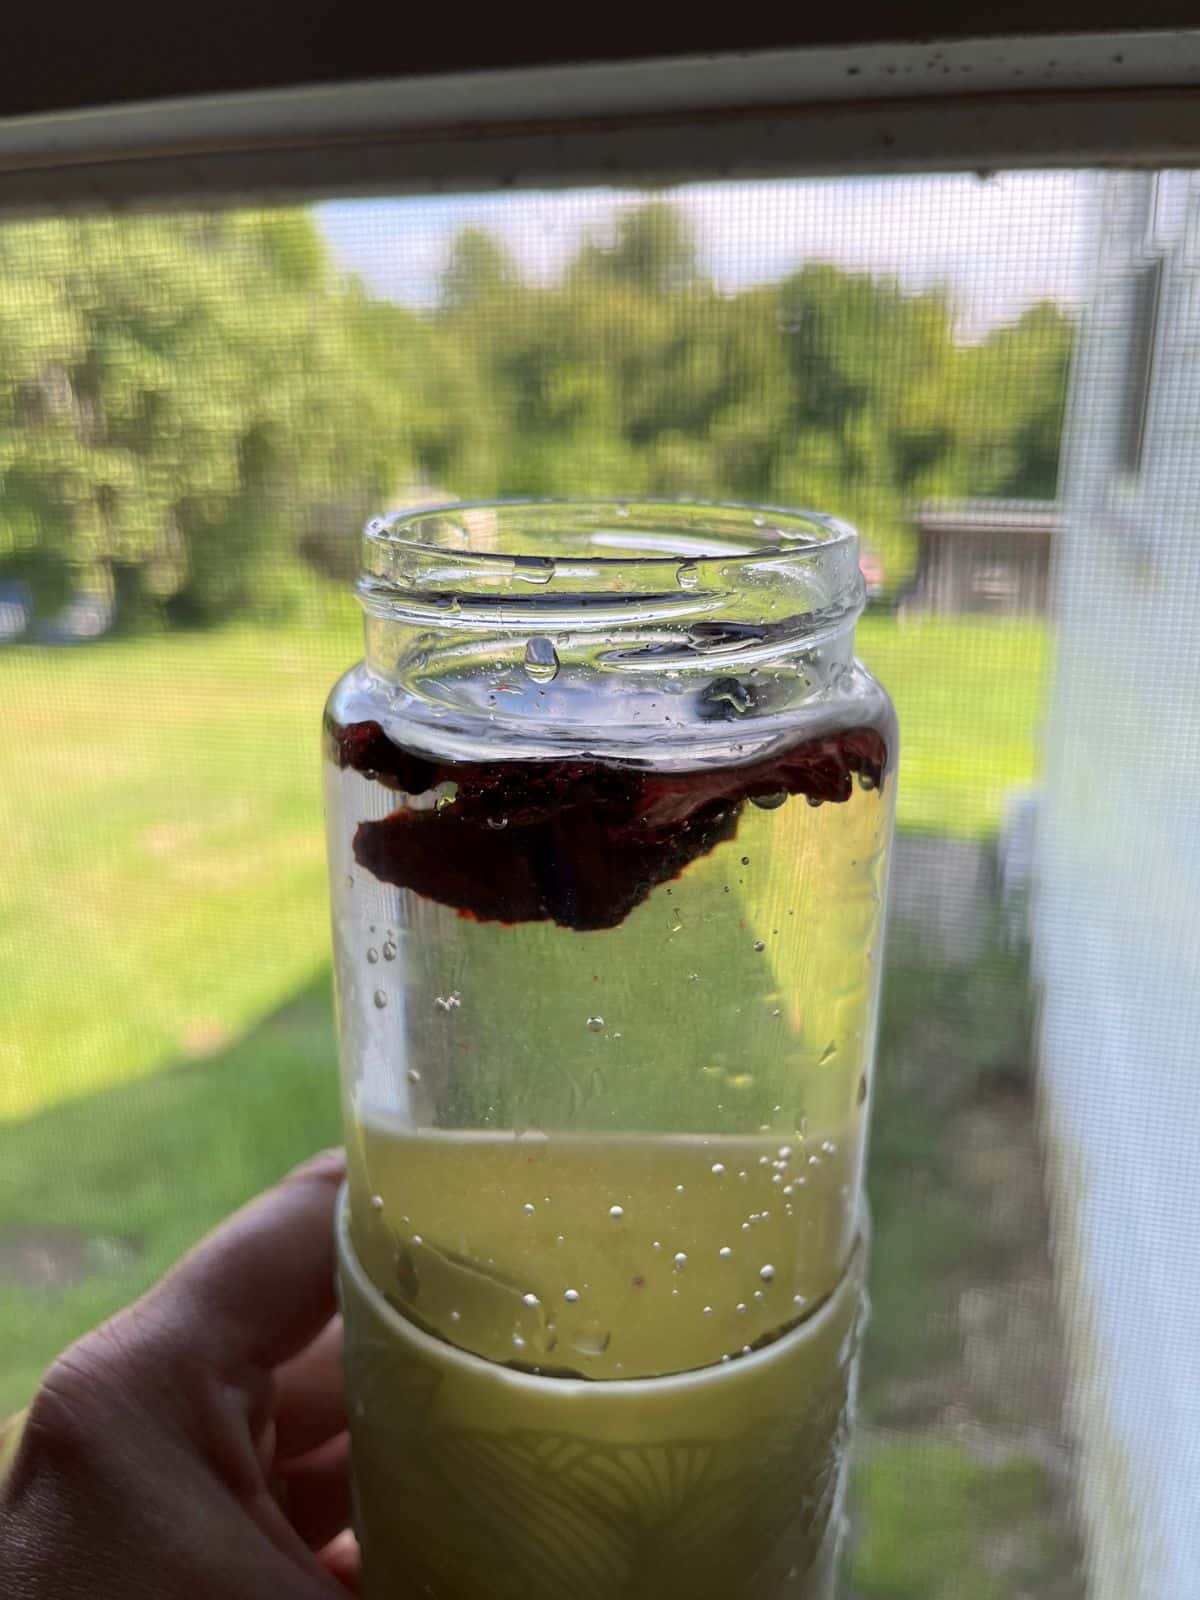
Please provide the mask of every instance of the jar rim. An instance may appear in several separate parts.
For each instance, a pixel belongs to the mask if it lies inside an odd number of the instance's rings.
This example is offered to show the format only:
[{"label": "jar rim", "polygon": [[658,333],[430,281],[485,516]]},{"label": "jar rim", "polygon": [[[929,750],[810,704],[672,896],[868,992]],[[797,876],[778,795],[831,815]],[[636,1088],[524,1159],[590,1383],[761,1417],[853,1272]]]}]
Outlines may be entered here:
[{"label": "jar rim", "polygon": [[671,628],[719,625],[731,650],[735,635],[750,629],[773,640],[772,648],[851,624],[865,601],[856,530],[827,513],[728,502],[661,498],[529,498],[456,502],[373,518],[365,528],[358,595],[369,620],[443,631],[446,627],[494,636],[544,632],[550,624],[596,638],[613,629],[629,640],[640,629],[648,643],[665,648]]},{"label": "jar rim", "polygon": [[[648,571],[678,567],[681,560],[720,560],[725,563],[756,562],[785,552],[792,556],[858,546],[858,531],[846,521],[818,510],[749,502],[637,495],[633,496],[529,496],[453,501],[399,510],[370,518],[364,529],[364,569],[375,570],[371,553],[443,556],[451,550],[485,569],[503,569],[526,558],[520,550],[497,550],[472,546],[460,520],[524,512],[534,514],[561,511],[585,524],[589,516],[607,522],[617,518],[663,542],[664,548],[638,547],[632,535],[613,527],[606,528],[606,542],[614,551],[606,554],[581,541],[585,528],[560,530],[568,546],[559,551],[530,552],[528,558],[567,564],[581,560],[608,570],[623,567]],[[464,539],[453,544],[419,536],[423,524],[456,523]],[[693,513],[698,524],[694,532],[668,526],[672,512],[677,520]],[[720,516],[728,526],[707,533],[702,526],[704,514]],[[674,538],[674,548],[664,547],[668,538]],[[618,548],[617,540],[627,541],[627,549]]]}]

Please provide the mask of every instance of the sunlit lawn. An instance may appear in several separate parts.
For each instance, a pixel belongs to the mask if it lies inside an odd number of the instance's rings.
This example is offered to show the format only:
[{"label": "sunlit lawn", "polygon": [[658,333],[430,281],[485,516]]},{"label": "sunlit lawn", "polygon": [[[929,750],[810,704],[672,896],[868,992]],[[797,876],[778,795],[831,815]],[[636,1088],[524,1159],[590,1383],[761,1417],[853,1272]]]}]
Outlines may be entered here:
[{"label": "sunlit lawn", "polygon": [[[0,1412],[26,1394],[43,1362],[66,1340],[158,1273],[198,1232],[315,1145],[336,1138],[333,1050],[327,995],[328,941],[318,779],[318,722],[325,689],[358,648],[353,614],[325,606],[320,624],[165,636],[61,652],[10,650],[0,655],[0,821],[5,847],[0,912]],[[860,650],[895,695],[903,731],[901,826],[977,835],[996,828],[1007,791],[1034,775],[1046,635],[1031,625],[866,618]],[[77,1235],[93,1271],[44,1291],[23,1283],[11,1264],[39,1227]]]}]

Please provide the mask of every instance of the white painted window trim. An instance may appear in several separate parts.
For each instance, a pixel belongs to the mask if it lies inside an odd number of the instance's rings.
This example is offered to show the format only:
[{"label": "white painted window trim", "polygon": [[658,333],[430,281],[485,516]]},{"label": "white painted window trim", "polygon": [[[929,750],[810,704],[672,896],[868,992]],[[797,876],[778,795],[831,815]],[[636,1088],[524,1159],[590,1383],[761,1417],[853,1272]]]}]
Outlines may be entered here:
[{"label": "white painted window trim", "polygon": [[993,39],[763,52],[436,76],[159,102],[0,122],[0,208],[14,212],[229,199],[252,195],[310,198],[325,194],[411,193],[781,175],[1123,164],[1176,167],[1200,163],[1200,29],[1165,32]]}]

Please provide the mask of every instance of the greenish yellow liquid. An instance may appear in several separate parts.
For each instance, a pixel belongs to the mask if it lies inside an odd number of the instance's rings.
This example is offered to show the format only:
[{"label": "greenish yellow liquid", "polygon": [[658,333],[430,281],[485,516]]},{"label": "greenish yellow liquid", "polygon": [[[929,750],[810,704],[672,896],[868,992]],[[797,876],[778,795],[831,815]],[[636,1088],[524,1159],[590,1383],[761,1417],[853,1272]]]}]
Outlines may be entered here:
[{"label": "greenish yellow liquid", "polygon": [[516,1134],[460,1131],[409,1131],[374,1119],[360,1126],[350,1160],[352,1234],[359,1259],[384,1298],[421,1328],[480,1357],[530,1370],[600,1379],[642,1378],[701,1368],[774,1337],[824,1303],[842,1278],[858,1233],[856,1160],[836,1137]]}]

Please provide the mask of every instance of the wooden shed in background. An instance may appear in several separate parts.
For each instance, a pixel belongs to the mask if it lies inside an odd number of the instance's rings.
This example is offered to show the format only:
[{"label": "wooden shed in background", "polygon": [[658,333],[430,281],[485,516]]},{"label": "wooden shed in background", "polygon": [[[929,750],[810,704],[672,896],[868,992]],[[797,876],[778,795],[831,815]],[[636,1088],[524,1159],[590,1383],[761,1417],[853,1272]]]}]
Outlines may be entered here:
[{"label": "wooden shed in background", "polygon": [[1052,547],[1061,522],[1055,501],[972,500],[955,502],[926,502],[915,509],[913,521],[919,541],[916,573],[902,601],[904,609],[954,613],[986,613],[1004,615],[1046,615],[1049,602],[1049,578]]}]

